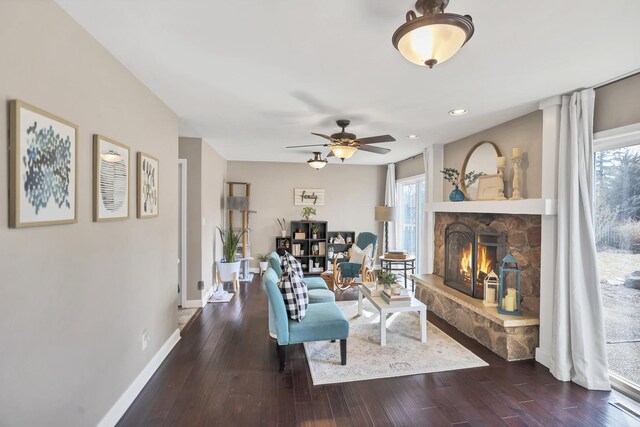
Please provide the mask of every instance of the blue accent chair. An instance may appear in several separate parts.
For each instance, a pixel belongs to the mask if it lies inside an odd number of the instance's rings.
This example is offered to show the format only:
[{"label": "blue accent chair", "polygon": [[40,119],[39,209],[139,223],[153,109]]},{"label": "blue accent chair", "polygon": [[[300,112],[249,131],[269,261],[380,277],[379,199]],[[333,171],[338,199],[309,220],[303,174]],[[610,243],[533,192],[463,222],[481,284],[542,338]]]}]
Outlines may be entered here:
[{"label": "blue accent chair", "polygon": [[374,267],[377,247],[378,237],[376,234],[368,232],[360,232],[356,240],[355,245],[361,249],[365,249],[370,244],[374,245],[371,258],[366,258],[362,264],[347,262],[339,262],[337,257],[334,259],[333,274],[334,285],[341,290],[345,290],[354,284],[354,280],[360,276],[363,281],[374,281]]},{"label": "blue accent chair", "polygon": [[279,369],[283,372],[286,361],[286,349],[288,345],[316,341],[331,341],[340,340],[341,364],[346,366],[347,358],[347,340],[349,333],[349,323],[340,309],[335,302],[327,302],[311,304],[308,306],[305,318],[300,322],[292,320],[288,317],[281,292],[277,284],[278,280],[276,273],[273,269],[269,268],[263,276],[263,285],[268,296],[270,311],[273,311],[274,324],[277,335],[277,347],[279,359]]},{"label": "blue accent chair", "polygon": [[[335,302],[335,294],[330,290],[322,278],[318,277],[305,277],[304,280],[307,285],[309,302],[311,304],[318,303],[331,302]],[[280,280],[282,273],[279,255],[275,252],[272,252],[269,256],[269,265],[275,276],[276,283]],[[274,320],[272,308],[270,304],[269,309],[269,333],[272,338],[277,338],[277,333],[274,326]]]}]

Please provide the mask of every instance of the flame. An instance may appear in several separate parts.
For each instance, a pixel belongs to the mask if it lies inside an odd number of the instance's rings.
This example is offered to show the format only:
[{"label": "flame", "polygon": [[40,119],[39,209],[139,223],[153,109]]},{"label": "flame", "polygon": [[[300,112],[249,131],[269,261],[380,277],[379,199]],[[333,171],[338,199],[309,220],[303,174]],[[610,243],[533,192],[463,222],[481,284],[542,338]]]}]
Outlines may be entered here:
[{"label": "flame", "polygon": [[[492,271],[492,261],[488,253],[486,246],[479,246],[478,251],[478,260],[477,271],[478,277],[484,277]],[[472,251],[471,247],[469,247],[463,251],[460,264],[460,271],[465,279],[465,281],[470,280],[472,272]]]}]

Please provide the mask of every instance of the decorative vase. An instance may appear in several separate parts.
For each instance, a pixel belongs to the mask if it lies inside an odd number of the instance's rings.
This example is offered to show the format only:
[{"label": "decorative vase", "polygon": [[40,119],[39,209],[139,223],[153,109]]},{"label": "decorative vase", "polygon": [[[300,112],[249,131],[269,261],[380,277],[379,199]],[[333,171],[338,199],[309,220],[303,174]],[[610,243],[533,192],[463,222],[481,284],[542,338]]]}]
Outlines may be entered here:
[{"label": "decorative vase", "polygon": [[314,233],[313,235],[312,233],[312,239],[317,239],[317,237],[318,235]]},{"label": "decorative vase", "polygon": [[458,186],[456,185],[452,191],[449,196],[450,201],[453,202],[460,202],[465,200],[465,198],[464,193],[460,190]]},{"label": "decorative vase", "polygon": [[223,282],[230,282],[235,280],[239,277],[240,267],[240,260],[232,263],[222,262],[218,262],[217,266],[220,278]]},{"label": "decorative vase", "polygon": [[263,272],[267,270],[268,268],[268,262],[260,262],[259,264],[261,272]]},{"label": "decorative vase", "polygon": [[282,238],[286,237],[286,230],[281,230],[281,237],[284,237]]}]

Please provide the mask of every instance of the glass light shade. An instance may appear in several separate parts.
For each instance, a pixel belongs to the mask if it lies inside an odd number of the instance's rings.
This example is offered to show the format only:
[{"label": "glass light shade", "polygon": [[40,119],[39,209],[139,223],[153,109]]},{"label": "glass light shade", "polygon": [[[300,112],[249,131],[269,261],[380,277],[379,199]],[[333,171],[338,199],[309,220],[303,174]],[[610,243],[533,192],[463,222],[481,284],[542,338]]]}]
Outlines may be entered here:
[{"label": "glass light shade", "polygon": [[357,151],[357,147],[352,146],[334,145],[336,146],[331,146],[330,148],[334,155],[339,158],[344,160],[349,158]]},{"label": "glass light shade", "polygon": [[466,40],[466,33],[460,28],[452,25],[442,24],[436,24],[414,29],[401,38],[398,44],[398,49],[406,59],[415,64],[424,66],[426,62],[431,59],[437,60],[437,64],[440,64],[451,58],[462,46]]},{"label": "glass light shade", "polygon": [[473,23],[470,16],[443,13],[427,15],[417,18],[410,11],[407,15],[407,22],[398,28],[394,34],[392,40],[394,45],[406,59],[417,65],[433,67],[446,61],[456,54],[471,37],[474,31]]},{"label": "glass light shade", "polygon": [[318,170],[324,167],[327,163],[327,161],[325,160],[317,160],[313,159],[315,160],[310,160],[306,163],[310,164],[308,165],[317,170]]}]

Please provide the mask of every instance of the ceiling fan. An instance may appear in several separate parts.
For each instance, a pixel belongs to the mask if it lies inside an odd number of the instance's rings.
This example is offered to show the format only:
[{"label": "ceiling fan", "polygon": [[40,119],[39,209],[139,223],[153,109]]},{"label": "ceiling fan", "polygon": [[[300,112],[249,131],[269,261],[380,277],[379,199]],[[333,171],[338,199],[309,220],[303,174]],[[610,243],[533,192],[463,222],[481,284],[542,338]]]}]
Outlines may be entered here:
[{"label": "ceiling fan", "polygon": [[344,159],[350,158],[357,150],[361,150],[378,154],[385,154],[392,150],[386,148],[371,146],[370,144],[382,143],[396,141],[391,135],[384,135],[362,138],[357,138],[355,134],[344,131],[350,123],[350,120],[340,119],[335,122],[341,128],[340,132],[335,133],[330,136],[312,132],[312,134],[327,139],[331,143],[293,146],[289,146],[285,148],[295,148],[319,146],[329,147],[331,151],[326,157],[336,156],[344,162]]}]

